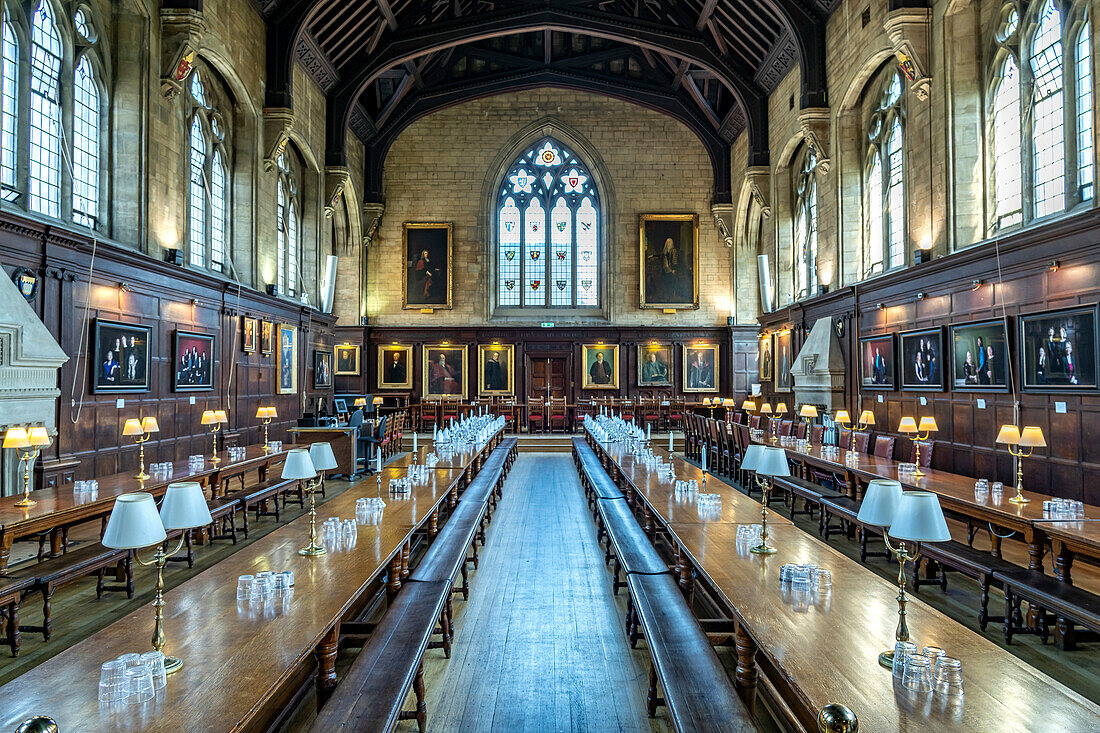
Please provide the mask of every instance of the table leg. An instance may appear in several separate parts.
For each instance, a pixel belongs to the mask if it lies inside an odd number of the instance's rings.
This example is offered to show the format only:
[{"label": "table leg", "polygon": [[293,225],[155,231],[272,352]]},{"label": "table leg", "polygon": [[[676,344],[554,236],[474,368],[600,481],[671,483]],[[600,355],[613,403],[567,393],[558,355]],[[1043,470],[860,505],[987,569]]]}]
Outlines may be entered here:
[{"label": "table leg", "polygon": [[992,556],[998,559],[1002,559],[1002,553],[1001,548],[1002,538],[995,533],[992,527],[990,532],[991,552]]},{"label": "table leg", "polygon": [[1071,573],[1072,565],[1075,557],[1073,551],[1069,549],[1063,541],[1056,539],[1052,539],[1052,549],[1054,556],[1054,568],[1056,576],[1059,580],[1068,584],[1072,584]]},{"label": "table leg", "polygon": [[0,573],[5,572],[10,556],[10,551],[14,541],[14,535],[9,531],[0,530]]},{"label": "table leg", "polygon": [[1044,569],[1043,560],[1046,549],[1046,537],[1045,533],[1032,527],[1029,531],[1025,532],[1025,538],[1028,542],[1029,558],[1029,569],[1042,573]]},{"label": "table leg", "polygon": [[438,516],[438,508],[435,508],[431,514],[429,520],[429,526],[428,530],[430,536],[434,538],[437,534]]},{"label": "table leg", "polygon": [[411,542],[406,542],[401,553],[402,562],[401,563],[401,579],[404,580],[409,576],[409,567],[408,563],[411,552]]},{"label": "table leg", "polygon": [[759,675],[755,662],[755,657],[757,650],[757,645],[745,630],[744,625],[738,622],[735,637],[737,660],[735,675],[735,682],[739,694],[751,713],[754,712],[757,684]]},{"label": "table leg", "polygon": [[644,505],[644,529],[645,533],[650,539],[652,541],[654,537],[655,531],[654,519],[653,514],[648,504]]},{"label": "table leg", "polygon": [[399,551],[390,564],[388,581],[387,586],[388,595],[391,600],[396,596],[402,585],[402,575],[401,575],[403,551]]},{"label": "table leg", "polygon": [[316,656],[318,667],[316,682],[317,690],[317,705],[319,710],[331,695],[337,685],[337,680],[335,664],[338,650],[339,625],[337,624],[325,634],[316,650]]}]

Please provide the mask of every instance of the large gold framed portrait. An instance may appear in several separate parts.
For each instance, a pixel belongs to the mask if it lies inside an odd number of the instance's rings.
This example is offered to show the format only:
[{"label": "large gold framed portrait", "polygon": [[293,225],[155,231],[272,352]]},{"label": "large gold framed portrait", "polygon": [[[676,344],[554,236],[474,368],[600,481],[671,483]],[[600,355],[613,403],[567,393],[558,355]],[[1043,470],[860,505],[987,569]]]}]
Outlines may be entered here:
[{"label": "large gold framed portrait", "polygon": [[378,346],[378,363],[377,374],[379,389],[411,390],[413,381],[413,346],[397,345]]},{"label": "large gold framed portrait", "polygon": [[467,395],[467,345],[436,344],[422,346],[423,379],[421,395],[424,399],[466,399]]},{"label": "large gold framed portrait", "polygon": [[514,392],[514,345],[508,344],[497,344],[485,345],[478,345],[478,396],[512,396]]},{"label": "large gold framed portrait", "polygon": [[713,393],[719,391],[719,344],[693,344],[683,346],[683,391],[697,393]]},{"label": "large gold framed portrait", "polygon": [[278,328],[277,394],[295,394],[297,390],[297,378],[298,370],[296,330],[295,326],[279,323]]},{"label": "large gold framed portrait", "polygon": [[335,346],[335,376],[359,376],[361,373],[360,360],[360,345],[346,343]]},{"label": "large gold framed portrait", "polygon": [[619,345],[593,344],[583,344],[582,349],[582,389],[618,389],[620,365],[619,360]]},{"label": "large gold framed portrait", "polygon": [[698,309],[699,297],[698,272],[699,254],[698,237],[699,219],[697,214],[641,214],[639,234],[640,244],[640,304],[642,308],[669,309]]},{"label": "large gold framed portrait", "polygon": [[672,344],[650,343],[650,344],[637,344],[637,366],[638,370],[637,387],[668,387],[672,385],[672,370],[673,348]]},{"label": "large gold framed portrait", "polygon": [[422,223],[404,222],[403,227],[403,309],[450,309],[452,305],[452,223]]}]

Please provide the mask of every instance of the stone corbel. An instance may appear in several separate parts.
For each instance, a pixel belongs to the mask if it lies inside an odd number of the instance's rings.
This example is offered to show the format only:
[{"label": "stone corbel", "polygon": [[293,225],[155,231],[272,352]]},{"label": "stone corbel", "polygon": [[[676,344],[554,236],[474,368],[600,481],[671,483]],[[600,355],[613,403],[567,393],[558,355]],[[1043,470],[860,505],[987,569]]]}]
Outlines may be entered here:
[{"label": "stone corbel", "polygon": [[734,238],[732,234],[733,228],[733,224],[734,208],[732,204],[720,203],[716,203],[711,205],[711,211],[722,241],[727,248],[732,248],[734,243]]},{"label": "stone corbel", "polygon": [[276,168],[278,158],[283,153],[289,140],[290,132],[293,128],[294,114],[291,109],[283,108],[266,108],[264,112],[264,145],[265,155],[263,161],[265,171],[270,172]]},{"label": "stone corbel", "polygon": [[752,166],[745,170],[744,183],[752,199],[759,206],[763,219],[771,218],[771,209],[768,194],[770,187],[770,178],[771,174],[769,166]]},{"label": "stone corbel", "polygon": [[816,169],[820,174],[825,175],[829,172],[831,161],[829,150],[830,110],[826,108],[809,108],[799,111],[799,122],[804,142],[814,152],[817,162]]},{"label": "stone corbel", "polygon": [[369,248],[373,242],[375,233],[381,221],[385,208],[384,202],[369,202],[364,204],[362,209],[363,215],[363,246]]},{"label": "stone corbel", "polygon": [[901,70],[908,81],[910,90],[922,101],[928,100],[932,79],[929,73],[928,62],[930,55],[931,22],[932,12],[930,8],[904,8],[891,11],[886,16],[884,27],[893,47]]},{"label": "stone corbel", "polygon": [[193,68],[196,55],[201,47],[207,28],[201,11],[186,9],[162,8],[160,12],[162,61],[161,93],[170,100],[180,93]]},{"label": "stone corbel", "polygon": [[324,212],[326,218],[332,218],[344,194],[344,190],[350,179],[350,173],[346,166],[330,166],[325,168],[325,201]]}]

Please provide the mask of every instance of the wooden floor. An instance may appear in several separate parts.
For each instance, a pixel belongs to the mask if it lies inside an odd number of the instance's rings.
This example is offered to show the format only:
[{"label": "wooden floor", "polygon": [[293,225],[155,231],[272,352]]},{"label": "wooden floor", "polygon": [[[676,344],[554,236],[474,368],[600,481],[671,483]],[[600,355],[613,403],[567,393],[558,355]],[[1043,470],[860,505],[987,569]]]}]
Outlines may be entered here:
[{"label": "wooden floor", "polygon": [[[455,641],[450,661],[438,650],[429,651],[425,661],[429,731],[639,731],[668,729],[661,711],[653,722],[644,712],[649,660],[643,644],[631,651],[623,631],[624,606],[611,594],[610,579],[576,472],[568,454],[521,453],[508,479],[503,499],[491,525],[467,603],[456,602]],[[416,730],[415,722],[405,722],[399,730]]]}]

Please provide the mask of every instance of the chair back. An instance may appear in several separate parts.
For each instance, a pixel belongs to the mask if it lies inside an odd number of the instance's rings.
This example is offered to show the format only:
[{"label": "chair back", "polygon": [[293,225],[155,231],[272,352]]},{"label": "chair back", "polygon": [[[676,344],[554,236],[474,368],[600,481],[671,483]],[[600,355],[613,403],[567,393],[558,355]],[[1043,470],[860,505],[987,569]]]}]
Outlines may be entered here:
[{"label": "chair back", "polygon": [[868,453],[870,435],[866,432],[855,432],[853,438],[853,445],[852,450],[862,453]]},{"label": "chair back", "polygon": [[784,420],[780,422],[778,431],[778,435],[783,436],[789,436],[792,434],[793,426],[793,421],[789,420]]},{"label": "chair back", "polygon": [[894,451],[896,440],[895,436],[879,435],[875,438],[874,455],[877,457],[893,459]]},{"label": "chair back", "polygon": [[812,444],[820,445],[822,442],[824,428],[820,425],[814,425],[812,427],[810,440]]},{"label": "chair back", "polygon": [[[920,448],[919,465],[922,467],[930,467],[932,462],[934,443],[931,441],[919,441]],[[916,449],[917,441],[914,441],[910,456],[910,462],[914,462],[917,460],[916,453]]]},{"label": "chair back", "polygon": [[348,427],[359,427],[363,424],[364,416],[362,409],[357,409],[349,416]]},{"label": "chair back", "polygon": [[750,415],[749,422],[749,427],[753,429],[759,429],[760,425],[761,419],[760,415]]},{"label": "chair back", "polygon": [[799,439],[805,439],[807,432],[807,427],[806,423],[800,423],[795,427],[795,437]]}]

